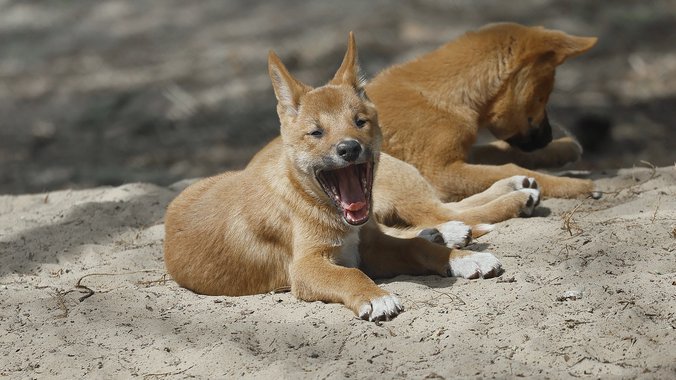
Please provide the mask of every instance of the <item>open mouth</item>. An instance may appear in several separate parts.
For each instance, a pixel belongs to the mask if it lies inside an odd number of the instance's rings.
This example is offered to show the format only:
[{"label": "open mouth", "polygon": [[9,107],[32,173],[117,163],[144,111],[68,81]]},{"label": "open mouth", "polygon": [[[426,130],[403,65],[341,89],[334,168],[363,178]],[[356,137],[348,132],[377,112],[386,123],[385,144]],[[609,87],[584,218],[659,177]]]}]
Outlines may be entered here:
[{"label": "open mouth", "polygon": [[373,176],[372,169],[373,164],[370,161],[365,163],[355,164],[333,170],[322,170],[317,173],[316,177],[323,189],[329,197],[342,212],[343,217],[346,222],[352,225],[360,225],[366,222],[369,218],[370,200]]}]

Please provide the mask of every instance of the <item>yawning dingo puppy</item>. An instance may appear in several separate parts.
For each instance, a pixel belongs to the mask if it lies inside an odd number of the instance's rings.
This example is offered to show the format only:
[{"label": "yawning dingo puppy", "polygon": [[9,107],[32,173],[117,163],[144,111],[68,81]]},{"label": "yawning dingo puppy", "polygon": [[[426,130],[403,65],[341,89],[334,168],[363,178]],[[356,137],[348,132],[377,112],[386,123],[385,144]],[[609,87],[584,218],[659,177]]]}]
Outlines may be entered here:
[{"label": "yawning dingo puppy", "polygon": [[348,49],[342,64],[332,80],[326,85],[314,89],[294,79],[274,53],[269,55],[269,72],[278,102],[277,109],[281,124],[281,137],[263,148],[242,171],[226,173],[199,181],[186,189],[170,204],[166,214],[164,252],[166,267],[178,284],[199,293],[213,295],[243,295],[268,292],[289,285],[292,293],[302,300],[343,303],[361,318],[372,320],[390,319],[404,309],[397,297],[378,287],[371,278],[410,274],[414,275],[433,274],[471,278],[495,276],[500,270],[500,263],[492,254],[457,250],[420,238],[402,239],[383,234],[372,217],[373,201],[372,187],[379,160],[381,135],[374,106],[365,96],[359,73],[354,38],[350,35]]},{"label": "yawning dingo puppy", "polygon": [[[597,38],[572,36],[562,32],[513,24],[494,24],[467,34],[418,59],[386,69],[367,86],[367,94],[377,107],[383,134],[383,151],[415,166],[431,182],[443,200],[457,200],[482,191],[500,179],[516,175],[533,176],[540,184],[544,196],[568,198],[591,195],[594,185],[590,180],[556,177],[524,169],[515,164],[530,167],[558,166],[578,159],[581,153],[580,145],[569,136],[552,141],[552,133],[545,107],[554,84],[555,68],[569,58],[581,54],[594,46]],[[501,141],[473,149],[479,128],[486,128]]]}]

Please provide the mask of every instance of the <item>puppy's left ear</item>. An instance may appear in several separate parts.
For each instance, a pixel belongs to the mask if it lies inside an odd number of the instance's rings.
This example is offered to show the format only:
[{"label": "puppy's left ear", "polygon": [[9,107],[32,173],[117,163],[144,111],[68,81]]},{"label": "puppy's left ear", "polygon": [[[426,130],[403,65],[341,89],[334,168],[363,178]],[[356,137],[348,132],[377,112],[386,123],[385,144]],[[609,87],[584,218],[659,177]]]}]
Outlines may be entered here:
[{"label": "puppy's left ear", "polygon": [[278,101],[278,112],[279,116],[288,115],[293,116],[297,115],[300,104],[300,98],[312,89],[296,79],[291,75],[278,56],[272,51],[269,52],[268,63],[269,75],[271,79],[275,95]]},{"label": "puppy's left ear", "polygon": [[355,38],[353,32],[350,32],[348,40],[348,48],[342,63],[338,70],[329,84],[340,85],[346,84],[351,86],[356,89],[358,93],[362,94],[364,92],[365,80],[361,73],[358,61],[358,56]]},{"label": "puppy's left ear", "polygon": [[561,64],[567,59],[577,56],[591,49],[596,44],[598,39],[595,37],[580,37],[567,34],[563,32],[558,31],[556,32],[552,32],[548,37],[549,43],[555,54],[556,58],[557,64]]}]

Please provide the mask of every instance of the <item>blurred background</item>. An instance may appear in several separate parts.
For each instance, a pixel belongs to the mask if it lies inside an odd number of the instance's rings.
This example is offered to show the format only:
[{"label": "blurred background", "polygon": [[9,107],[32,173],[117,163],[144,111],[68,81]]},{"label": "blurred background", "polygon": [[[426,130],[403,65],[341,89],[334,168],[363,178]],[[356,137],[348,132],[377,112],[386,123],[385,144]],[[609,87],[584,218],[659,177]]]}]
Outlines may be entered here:
[{"label": "blurred background", "polygon": [[660,166],[676,163],[676,1],[563,1],[545,0],[511,1],[487,0],[338,1],[166,0],[87,1],[83,0],[0,0],[0,193],[25,193],[142,181],[165,185],[181,179],[210,175],[226,169],[241,168],[259,148],[279,133],[274,98],[267,74],[267,51],[273,48],[297,77],[309,84],[320,85],[332,77],[344,53],[348,30],[356,33],[363,69],[369,77],[391,64],[404,61],[435,48],[461,34],[489,22],[511,21],[557,29],[581,36],[599,36],[599,44],[588,53],[569,61],[558,69],[556,89],[550,100],[549,116],[573,131],[586,144],[585,158],[574,167],[598,171],[636,165],[642,160]]}]

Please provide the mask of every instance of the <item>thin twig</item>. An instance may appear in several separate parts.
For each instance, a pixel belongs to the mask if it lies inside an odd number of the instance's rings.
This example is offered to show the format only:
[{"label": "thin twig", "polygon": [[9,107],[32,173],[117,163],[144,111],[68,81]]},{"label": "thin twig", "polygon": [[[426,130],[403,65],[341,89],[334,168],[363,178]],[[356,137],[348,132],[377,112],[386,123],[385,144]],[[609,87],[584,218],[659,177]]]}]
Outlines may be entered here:
[{"label": "thin twig", "polygon": [[651,219],[651,224],[654,224],[655,220],[657,216],[658,211],[660,207],[661,199],[661,194],[658,198],[657,203],[657,205]]},{"label": "thin twig", "polygon": [[56,316],[55,318],[60,319],[68,317],[69,313],[69,310],[65,302],[65,299],[64,294],[66,294],[57,289],[56,288],[53,292],[53,296],[57,303],[57,305],[62,312],[61,314]]},{"label": "thin twig", "polygon": [[[466,305],[465,301],[463,299],[456,295],[452,293],[448,292],[444,292],[431,288],[430,289],[430,290],[441,295],[448,297],[452,302],[457,301],[462,305]],[[434,297],[432,299],[437,299],[440,297]]]},{"label": "thin twig", "polygon": [[582,201],[569,211],[565,212],[563,218],[563,224],[562,229],[566,230],[572,237],[573,235],[573,230],[575,230],[575,235],[578,235],[583,232],[583,229],[579,227],[579,225],[574,221],[573,216],[578,209],[582,205]]},{"label": "thin twig", "polygon": [[172,279],[167,279],[168,274],[164,273],[159,279],[153,280],[144,281],[142,280],[136,282],[136,284],[146,286],[157,284],[165,285],[168,281],[172,281]]},{"label": "thin twig", "polygon": [[648,166],[651,170],[651,175],[649,179],[651,179],[655,177],[657,169],[655,165],[648,161],[642,160],[640,160],[640,164],[641,163]]},{"label": "thin twig", "polygon": [[[611,194],[615,196],[619,195],[619,193],[625,190],[629,190],[635,187],[637,187],[653,179],[657,176],[657,169],[655,165],[647,161],[641,160],[640,163],[645,164],[651,171],[650,176],[646,179],[637,183],[630,185],[622,187],[614,191],[601,191],[602,194]],[[632,179],[637,182],[638,180],[635,176],[634,172],[632,170]]]},{"label": "thin twig", "polygon": [[283,286],[273,289],[271,292],[271,294],[285,293],[290,291],[292,287],[288,286]]},{"label": "thin twig", "polygon": [[195,367],[195,363],[193,365],[189,367],[179,371],[162,373],[154,373],[146,374],[143,376],[144,380],[149,379],[153,379],[157,378],[164,377],[181,374],[189,370],[194,367]]},{"label": "thin twig", "polygon": [[82,289],[87,293],[78,299],[81,302],[95,294],[95,291],[81,283],[84,278],[95,276],[115,276],[132,274],[145,273],[155,273],[159,271],[155,270],[141,270],[139,271],[128,272],[118,273],[93,273],[87,274],[79,278],[75,286],[73,286],[77,289]]}]

